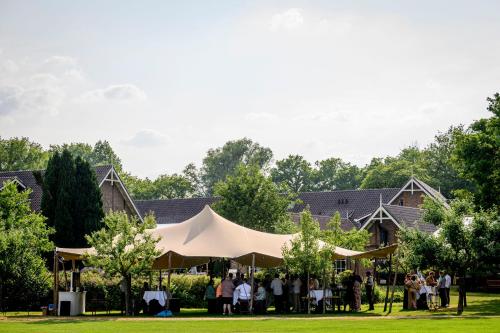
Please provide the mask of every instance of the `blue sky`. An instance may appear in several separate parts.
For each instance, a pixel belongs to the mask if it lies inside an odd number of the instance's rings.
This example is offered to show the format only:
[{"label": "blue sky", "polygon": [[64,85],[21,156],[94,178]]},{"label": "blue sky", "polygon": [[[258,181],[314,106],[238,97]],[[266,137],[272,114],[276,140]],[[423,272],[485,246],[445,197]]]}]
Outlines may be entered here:
[{"label": "blue sky", "polygon": [[485,98],[500,90],[500,5],[497,1],[180,1],[0,1],[0,133],[1,137],[28,136],[44,145],[82,141],[92,143],[100,139],[108,139],[123,160],[126,169],[137,175],[153,177],[162,173],[179,172],[189,161],[199,164],[208,149],[245,136],[273,149],[276,160],[291,154],[301,154],[311,161],[336,156],[360,165],[367,163],[371,157],[395,154],[402,148],[415,143],[424,148],[438,131],[444,131],[452,124],[467,123],[487,115]]}]

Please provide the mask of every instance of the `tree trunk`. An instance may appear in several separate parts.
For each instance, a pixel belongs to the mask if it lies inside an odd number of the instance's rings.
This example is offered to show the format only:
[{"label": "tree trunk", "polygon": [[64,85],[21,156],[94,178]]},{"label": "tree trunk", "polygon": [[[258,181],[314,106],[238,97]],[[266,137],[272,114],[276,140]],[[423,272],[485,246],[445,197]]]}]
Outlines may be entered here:
[{"label": "tree trunk", "polygon": [[464,273],[464,277],[461,277],[457,280],[459,281],[458,286],[459,296],[457,310],[457,314],[460,315],[463,313],[464,308],[466,305],[466,294],[465,290],[466,284],[465,274]]},{"label": "tree trunk", "polygon": [[132,314],[132,309],[131,294],[131,276],[129,273],[125,278],[126,283],[125,294],[125,314],[128,316]]},{"label": "tree trunk", "polygon": [[307,271],[307,277],[306,288],[307,292],[306,296],[307,306],[307,313],[310,314],[310,297],[309,299],[310,294],[309,287],[309,271]]}]

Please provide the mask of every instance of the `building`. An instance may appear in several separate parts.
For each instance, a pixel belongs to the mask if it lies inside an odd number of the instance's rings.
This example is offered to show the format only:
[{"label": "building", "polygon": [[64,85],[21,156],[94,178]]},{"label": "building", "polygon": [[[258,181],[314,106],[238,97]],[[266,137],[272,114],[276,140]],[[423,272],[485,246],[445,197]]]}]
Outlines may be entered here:
[{"label": "building", "polygon": [[[103,208],[105,212],[112,211],[124,211],[131,215],[135,215],[142,219],[142,216],[136,206],[113,166],[109,165],[95,167],[96,178],[102,193]],[[41,203],[43,191],[41,186],[37,180],[36,174],[39,172],[43,175],[43,171],[21,170],[23,171],[6,171],[0,172],[0,191],[6,181],[13,181],[17,183],[20,190],[31,189],[30,199],[32,209],[38,213],[41,209]]]},{"label": "building", "polygon": [[[404,227],[415,228],[428,233],[433,233],[437,230],[436,226],[423,222],[421,218],[423,211],[421,207],[424,197],[429,197],[440,202],[448,208],[447,200],[440,193],[419,179],[413,177],[400,188],[342,190],[319,192],[308,192],[300,193],[298,197],[300,203],[289,209],[293,221],[298,222],[300,218],[300,213],[308,206],[313,216],[319,223],[321,228],[325,228],[328,222],[335,213],[339,212],[341,216],[341,226],[344,230],[361,229],[368,230],[371,235],[370,242],[367,249],[377,248],[381,246],[395,243],[397,239],[397,231]],[[152,200],[132,200],[126,188],[114,168],[109,165],[95,167],[96,176],[102,193],[104,211],[125,211],[130,215],[135,215],[142,219],[146,214],[154,213],[158,224],[166,224],[179,223],[196,215],[207,205],[213,204],[217,199],[212,197],[180,199]],[[10,171],[0,173],[0,190],[6,180],[16,181],[20,190],[31,189],[31,206],[34,211],[40,211],[42,189],[35,176],[34,171]]]}]

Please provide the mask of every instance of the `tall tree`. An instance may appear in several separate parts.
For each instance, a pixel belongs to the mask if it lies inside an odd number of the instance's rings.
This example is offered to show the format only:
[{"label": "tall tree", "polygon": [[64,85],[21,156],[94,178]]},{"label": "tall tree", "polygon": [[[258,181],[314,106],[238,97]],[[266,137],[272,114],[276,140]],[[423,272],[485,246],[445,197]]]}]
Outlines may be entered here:
[{"label": "tall tree", "polygon": [[81,157],[83,160],[91,162],[92,160],[93,149],[90,144],[86,143],[76,142],[78,143],[65,143],[61,145],[51,145],[49,152],[53,154],[58,151],[61,154],[65,150],[69,151],[74,158]]},{"label": "tall tree", "polygon": [[15,182],[6,182],[0,193],[0,307],[6,299],[15,300],[15,307],[23,304],[28,305],[35,301],[50,288],[50,275],[46,268],[46,264],[42,256],[45,251],[53,250],[53,245],[49,240],[49,235],[54,231],[46,226],[44,217],[40,214],[32,211],[29,198],[30,190],[18,192]]},{"label": "tall tree", "polygon": [[121,172],[120,177],[127,189],[133,199],[138,200],[146,200],[157,199],[156,194],[156,190],[153,182],[148,178],[142,179],[127,172]]},{"label": "tall tree", "polygon": [[265,176],[257,166],[248,166],[240,165],[233,176],[228,176],[225,182],[218,183],[215,190],[215,195],[221,198],[214,205],[214,209],[224,217],[241,225],[256,230],[270,232],[275,232],[278,228],[278,226],[283,224],[285,219],[289,219],[288,208],[292,201],[289,197],[281,195],[277,186],[270,179]]},{"label": "tall tree", "polygon": [[314,173],[314,186],[315,190],[322,191],[356,189],[360,186],[362,178],[362,172],[359,167],[343,161],[339,158],[330,158],[315,163],[317,169]]},{"label": "tall tree", "polygon": [[271,171],[271,175],[272,179],[275,183],[285,185],[288,189],[294,193],[310,191],[313,186],[313,170],[309,162],[299,155],[289,155],[287,158],[277,161],[275,166]]},{"label": "tall tree", "polygon": [[332,217],[328,223],[326,229],[322,231],[321,236],[322,239],[330,244],[352,250],[360,251],[364,251],[369,242],[370,235],[367,230],[362,230],[352,229],[348,231],[343,230],[341,226],[341,217],[339,212],[337,211]]},{"label": "tall tree", "polygon": [[94,172],[88,163],[83,161],[79,156],[75,161],[69,151],[64,150],[60,155],[57,151],[50,159],[46,170],[44,174],[42,186],[43,190],[41,205],[42,212],[47,218],[47,224],[55,229],[53,239],[57,246],[68,247],[85,246],[85,240],[84,235],[99,228],[103,216],[101,195]]},{"label": "tall tree", "polygon": [[245,138],[238,140],[226,142],[223,147],[208,150],[206,157],[203,160],[203,164],[201,170],[201,179],[204,189],[206,195],[212,195],[216,183],[225,179],[229,175],[233,175],[239,164],[250,165],[255,165],[261,168],[267,167],[273,156],[271,149],[263,147],[249,139]]},{"label": "tall tree", "polygon": [[84,247],[88,245],[84,236],[102,228],[103,224],[102,220],[104,216],[102,199],[100,189],[98,185],[94,169],[90,165],[90,164],[78,156],[75,161],[75,182],[74,193],[79,194],[74,197],[73,222],[76,241],[74,247]]},{"label": "tall tree", "polygon": [[190,197],[194,194],[196,190],[191,182],[185,177],[182,175],[175,174],[171,175],[161,175],[152,183],[155,188],[155,198],[160,199],[164,199],[183,198]]},{"label": "tall tree", "polygon": [[48,153],[44,151],[41,145],[31,141],[27,137],[18,138],[16,137],[8,139],[2,139],[0,136],[0,171],[11,170],[36,170],[45,168],[48,160]]},{"label": "tall tree", "polygon": [[115,152],[111,146],[108,141],[104,140],[105,141],[100,140],[94,145],[91,157],[91,161],[89,161],[91,165],[106,165],[108,164],[113,165],[118,172],[122,172],[122,164],[121,160]]},{"label": "tall tree", "polygon": [[453,162],[463,176],[467,179],[471,180],[478,190],[475,196],[478,204],[486,208],[496,206],[500,206],[500,106],[500,94],[496,93],[492,98],[488,98],[489,105],[487,109],[493,114],[491,118],[478,120],[471,125],[465,133],[457,133],[455,137],[456,143],[454,154]]},{"label": "tall tree", "polygon": [[161,253],[156,249],[156,245],[159,240],[146,231],[149,229],[153,229],[156,225],[154,218],[148,215],[143,222],[134,217],[129,218],[125,212],[114,212],[107,215],[104,220],[105,227],[87,237],[88,244],[95,249],[95,253],[87,256],[86,263],[90,266],[102,268],[106,275],[110,277],[119,277],[126,282],[125,295],[126,315],[132,315],[131,298],[131,280],[133,275],[137,275],[150,270],[154,259]]}]

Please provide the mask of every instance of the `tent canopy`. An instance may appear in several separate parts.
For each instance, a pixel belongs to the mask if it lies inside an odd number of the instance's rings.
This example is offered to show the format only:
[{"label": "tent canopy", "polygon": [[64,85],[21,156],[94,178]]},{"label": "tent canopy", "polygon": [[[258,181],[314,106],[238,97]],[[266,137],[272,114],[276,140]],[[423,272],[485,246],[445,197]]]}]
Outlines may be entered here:
[{"label": "tent canopy", "polygon": [[[160,239],[157,245],[160,255],[153,263],[153,269],[178,268],[187,268],[206,263],[212,259],[223,258],[232,259],[241,264],[251,266],[254,254],[256,267],[275,267],[283,264],[282,248],[289,244],[299,234],[274,234],[261,232],[241,226],[226,219],[216,213],[207,204],[202,211],[195,216],[181,223],[164,228],[157,228],[148,231]],[[331,259],[337,259],[349,257],[355,259],[363,258],[384,257],[393,252],[398,245],[367,252],[353,251],[336,246]],[[95,251],[91,249],[86,249],[56,248],[56,252],[67,260],[77,260],[83,258],[84,253]],[[324,244],[321,240],[320,246]]]},{"label": "tent canopy", "polygon": [[395,252],[398,246],[397,244],[393,244],[385,247],[364,252],[359,253],[350,257],[353,259],[361,259],[386,258]]}]

